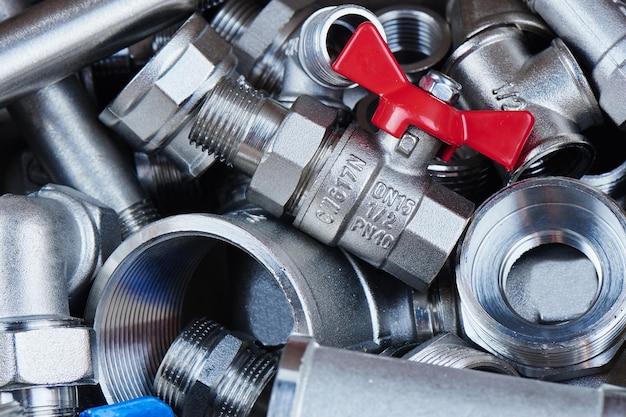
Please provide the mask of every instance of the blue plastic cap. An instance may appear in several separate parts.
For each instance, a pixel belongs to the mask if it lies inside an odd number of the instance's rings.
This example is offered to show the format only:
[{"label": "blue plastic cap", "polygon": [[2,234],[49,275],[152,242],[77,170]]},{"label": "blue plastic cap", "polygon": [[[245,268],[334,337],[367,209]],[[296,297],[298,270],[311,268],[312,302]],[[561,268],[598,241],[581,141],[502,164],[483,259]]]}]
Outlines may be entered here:
[{"label": "blue plastic cap", "polygon": [[144,397],[109,405],[92,408],[80,413],[79,417],[174,417],[173,411],[167,404],[155,397]]}]

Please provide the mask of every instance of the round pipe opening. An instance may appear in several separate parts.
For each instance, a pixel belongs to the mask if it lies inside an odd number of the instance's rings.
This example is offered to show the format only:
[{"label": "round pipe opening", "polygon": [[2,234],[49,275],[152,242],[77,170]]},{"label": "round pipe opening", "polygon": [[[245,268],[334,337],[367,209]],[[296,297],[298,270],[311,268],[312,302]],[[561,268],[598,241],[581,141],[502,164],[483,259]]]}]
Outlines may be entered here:
[{"label": "round pipe opening", "polygon": [[[559,379],[608,362],[622,342],[622,334],[626,326],[626,297],[624,293],[626,266],[626,218],[618,206],[604,194],[578,180],[556,177],[547,177],[521,181],[501,190],[478,208],[460,248],[457,269],[457,282],[464,330],[473,341],[491,352],[512,362],[524,375]],[[570,292],[578,294],[564,302]],[[568,281],[565,272],[574,278]],[[564,271],[563,258],[568,262]]]},{"label": "round pipe opening", "polygon": [[423,7],[408,5],[402,5],[384,9],[377,12],[378,18],[384,29],[390,49],[411,81],[416,83],[422,74],[427,70],[434,67],[444,59],[451,46],[451,36],[448,24],[435,12]]}]

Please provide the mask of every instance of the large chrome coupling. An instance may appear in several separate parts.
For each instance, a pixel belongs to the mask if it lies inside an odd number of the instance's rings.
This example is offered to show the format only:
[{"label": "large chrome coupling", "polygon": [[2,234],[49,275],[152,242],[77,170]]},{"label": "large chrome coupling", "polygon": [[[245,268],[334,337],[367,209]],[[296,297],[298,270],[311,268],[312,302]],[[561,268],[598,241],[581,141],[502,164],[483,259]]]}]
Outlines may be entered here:
[{"label": "large chrome coupling", "polygon": [[616,354],[623,342],[626,325],[626,217],[617,204],[603,193],[577,180],[554,177],[521,181],[501,191],[488,200],[478,209],[460,247],[457,269],[457,281],[462,325],[466,335],[477,344],[512,363],[524,375],[552,379],[568,379],[607,364]]}]

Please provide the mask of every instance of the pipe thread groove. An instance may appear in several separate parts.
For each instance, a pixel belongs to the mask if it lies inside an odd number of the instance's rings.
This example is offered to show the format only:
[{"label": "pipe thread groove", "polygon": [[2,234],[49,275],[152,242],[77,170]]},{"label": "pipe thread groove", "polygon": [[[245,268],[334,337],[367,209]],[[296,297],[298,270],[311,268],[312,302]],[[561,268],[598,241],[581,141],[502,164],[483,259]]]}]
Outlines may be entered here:
[{"label": "pipe thread groove", "polygon": [[174,342],[165,357],[155,379],[155,393],[176,410],[182,410],[187,396],[196,382],[203,378],[211,379],[202,381],[212,393],[208,412],[205,416],[249,416],[257,400],[275,375],[278,361],[275,355],[263,351],[255,345],[246,341],[239,341],[241,344],[228,363],[221,362],[230,346],[226,348],[219,347],[226,339],[233,337],[225,328],[209,320],[202,319],[196,321],[186,328]]},{"label": "pipe thread groove", "polygon": [[263,8],[266,3],[262,1],[250,0],[242,0],[234,1],[232,0],[225,3],[224,5],[210,22],[211,27],[228,42],[232,42],[239,38]]},{"label": "pipe thread groove", "polygon": [[144,199],[128,207],[118,214],[120,220],[122,239],[137,231],[146,225],[158,219],[159,215],[156,209],[150,200]]},{"label": "pipe thread groove", "polygon": [[[220,81],[212,92],[208,95],[192,128],[189,140],[210,154],[214,154],[223,162],[232,166],[237,166],[235,160],[240,152],[258,155],[245,155],[254,160],[258,160],[277,129],[286,111],[277,104],[267,99],[263,93],[252,88],[241,78],[235,80],[227,78]],[[278,117],[271,117],[272,110],[278,110]],[[242,146],[245,142],[246,146],[244,151]]]}]

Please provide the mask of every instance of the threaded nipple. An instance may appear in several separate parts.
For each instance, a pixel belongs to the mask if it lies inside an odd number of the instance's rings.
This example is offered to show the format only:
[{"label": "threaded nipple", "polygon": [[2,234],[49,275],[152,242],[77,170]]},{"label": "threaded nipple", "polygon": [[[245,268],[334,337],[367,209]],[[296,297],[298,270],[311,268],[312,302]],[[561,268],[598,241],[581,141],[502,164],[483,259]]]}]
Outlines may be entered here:
[{"label": "threaded nipple", "polygon": [[164,358],[155,378],[154,390],[159,397],[170,404],[179,415],[187,403],[194,403],[194,410],[202,410],[203,416],[251,416],[263,392],[267,389],[276,372],[278,360],[275,355],[262,350],[252,343],[238,339],[221,326],[209,320],[201,319],[190,324],[173,343]]},{"label": "threaded nipple", "polygon": [[14,401],[4,404],[0,404],[0,417],[17,417],[24,416],[23,409],[18,402]]},{"label": "threaded nipple", "polygon": [[[218,11],[210,23],[211,27],[222,37],[227,41],[231,42],[239,38],[249,26],[253,20],[265,6],[266,2],[254,0],[230,0]],[[214,0],[216,3],[218,0]]]},{"label": "threaded nipple", "polygon": [[[76,417],[79,408],[77,386],[60,386],[58,387],[39,387],[12,392],[14,397],[23,406],[23,414],[7,414],[8,416],[15,415],[23,415],[27,417]],[[1,411],[0,415],[3,415]]]},{"label": "threaded nipple", "polygon": [[249,86],[242,77],[236,79],[226,78],[221,80],[207,96],[190,133],[190,141],[210,154],[214,154],[223,162],[242,170],[249,175],[253,174],[269,142],[273,136],[285,115],[287,110],[274,101],[267,98],[263,94]]},{"label": "threaded nipple", "polygon": [[137,231],[146,225],[158,219],[159,215],[156,209],[150,200],[142,200],[121,211],[118,215],[120,221],[122,237],[124,239],[131,234]]}]

